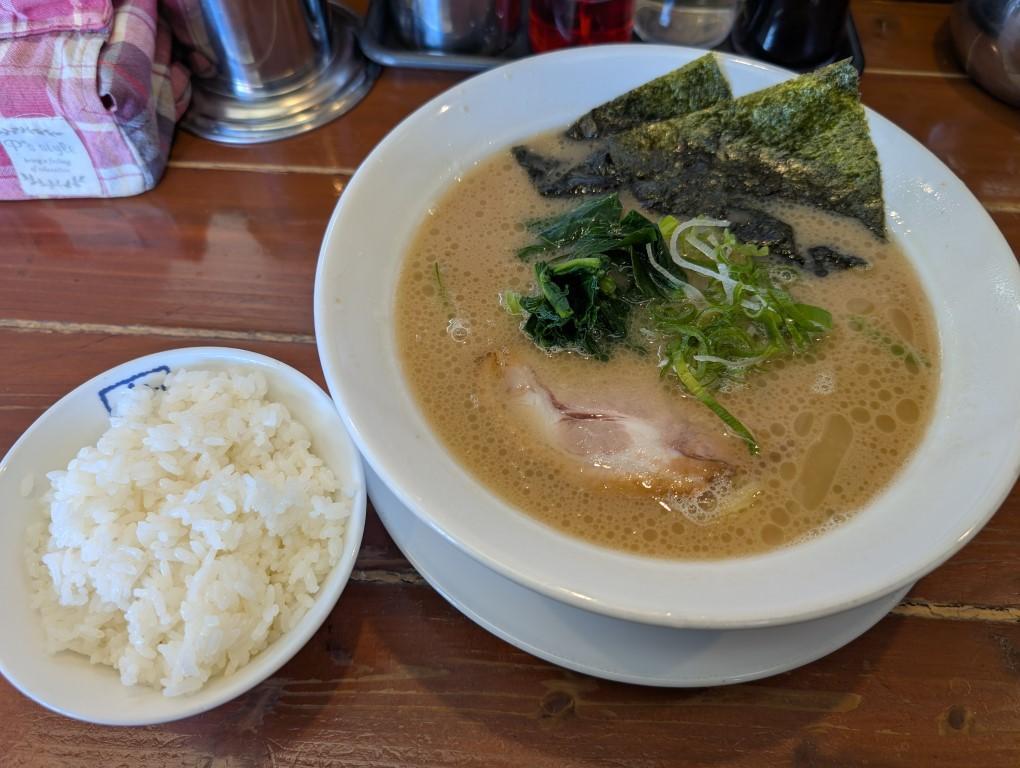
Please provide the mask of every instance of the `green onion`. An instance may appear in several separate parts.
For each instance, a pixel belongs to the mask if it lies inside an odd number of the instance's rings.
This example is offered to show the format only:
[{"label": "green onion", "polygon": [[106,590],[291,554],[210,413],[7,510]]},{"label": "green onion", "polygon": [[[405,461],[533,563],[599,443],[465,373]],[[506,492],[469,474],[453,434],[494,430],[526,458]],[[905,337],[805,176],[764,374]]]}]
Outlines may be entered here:
[{"label": "green onion", "polygon": [[670,367],[677,376],[682,385],[697,399],[708,407],[738,436],[748,444],[750,452],[755,455],[759,453],[759,446],[753,434],[738,420],[717,401],[712,396],[704,384],[691,372],[682,359],[677,358],[670,361]]},{"label": "green onion", "polygon": [[442,277],[440,263],[435,261],[433,267],[433,274],[437,289],[437,292],[441,302],[447,311],[448,315],[448,319],[452,319],[455,315],[454,307]]},{"label": "green onion", "polygon": [[615,195],[593,199],[562,215],[529,224],[540,241],[517,252],[522,259],[540,254],[549,260],[534,263],[537,294],[523,297],[509,290],[501,296],[508,312],[523,316],[522,330],[539,346],[551,351],[571,350],[605,360],[615,343],[634,346],[628,339],[632,307],[639,307],[652,326],[641,330],[647,341],[658,342],[662,375],[672,374],[683,389],[714,412],[734,434],[746,442],[753,455],[760,449],[752,432],[717,400],[713,393],[742,380],[771,361],[801,354],[833,328],[831,314],[823,308],[796,301],[786,289],[796,281],[796,274],[785,269],[780,287],[778,272],[767,263],[768,249],[738,242],[721,219],[698,218],[682,221],[668,215],[655,224],[634,211],[625,214]]}]

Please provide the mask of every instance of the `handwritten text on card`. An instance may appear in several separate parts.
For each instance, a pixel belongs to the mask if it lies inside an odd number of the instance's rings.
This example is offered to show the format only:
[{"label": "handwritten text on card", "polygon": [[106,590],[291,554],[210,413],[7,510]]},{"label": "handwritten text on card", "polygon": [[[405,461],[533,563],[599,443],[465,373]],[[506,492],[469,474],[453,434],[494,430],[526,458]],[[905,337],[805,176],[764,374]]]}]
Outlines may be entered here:
[{"label": "handwritten text on card", "polygon": [[0,143],[10,158],[23,191],[28,197],[76,197],[99,196],[102,192],[98,177],[82,142],[69,123],[63,117],[39,117],[35,118],[0,118]]}]

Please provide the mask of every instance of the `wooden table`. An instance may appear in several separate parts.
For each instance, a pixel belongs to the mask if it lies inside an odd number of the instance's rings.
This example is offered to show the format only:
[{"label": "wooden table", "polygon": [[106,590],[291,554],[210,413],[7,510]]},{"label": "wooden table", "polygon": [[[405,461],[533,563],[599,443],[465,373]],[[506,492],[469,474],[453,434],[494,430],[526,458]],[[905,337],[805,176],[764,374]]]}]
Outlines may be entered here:
[{"label": "wooden table", "polygon": [[[561,670],[496,639],[448,606],[403,560],[372,512],[356,571],[333,616],[296,658],[254,691],[205,715],[160,727],[119,729],[86,725],[51,714],[0,681],[0,766],[326,766],[670,766],[1020,766],[1020,493],[1016,488],[995,518],[958,556],[919,583],[890,616],[851,645],[802,669],[755,683],[718,689],[660,690],[611,683]],[[281,358],[323,383],[313,338],[312,283],[320,237],[338,196],[366,153],[408,112],[461,79],[460,75],[389,69],[355,110],[329,126],[293,140],[249,148],[228,148],[180,134],[165,178],[153,192],[130,199],[0,204],[0,449],[6,449],[47,406],[86,378],[129,358],[167,348],[207,343],[241,346]],[[868,59],[862,86],[864,101],[914,135],[961,177],[985,205],[1016,250],[1020,249],[1020,114],[977,89],[960,71],[948,43],[948,5],[860,0],[853,7]]]}]

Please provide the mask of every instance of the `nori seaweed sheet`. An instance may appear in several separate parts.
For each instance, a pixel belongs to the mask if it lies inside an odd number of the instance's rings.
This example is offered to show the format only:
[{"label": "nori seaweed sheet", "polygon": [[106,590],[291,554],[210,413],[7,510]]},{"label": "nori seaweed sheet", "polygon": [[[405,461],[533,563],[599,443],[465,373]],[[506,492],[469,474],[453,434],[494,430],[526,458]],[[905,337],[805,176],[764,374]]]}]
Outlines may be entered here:
[{"label": "nori seaweed sheet", "polygon": [[541,195],[549,197],[558,197],[607,192],[618,189],[624,181],[616,176],[612,162],[605,150],[595,152],[580,164],[564,168],[564,163],[556,159],[539,154],[525,146],[519,145],[511,148],[511,153],[520,166],[528,173],[529,178]]},{"label": "nori seaweed sheet", "polygon": [[646,122],[668,119],[704,109],[720,101],[732,99],[732,93],[714,55],[709,53],[682,67],[653,80],[593,109],[568,128],[565,135],[574,139],[593,139],[624,131]]},{"label": "nori seaweed sheet", "polygon": [[808,255],[802,266],[821,278],[828,275],[830,271],[870,266],[866,260],[858,256],[843,254],[827,246],[814,246],[808,249]]},{"label": "nori seaweed sheet", "polygon": [[880,170],[858,94],[856,70],[847,62],[842,62],[735,100],[720,101],[702,111],[658,122],[646,123],[607,138],[582,163],[570,165],[519,145],[512,153],[541,194],[548,196],[566,196],[606,192],[628,187],[645,207],[662,214],[715,216],[730,219],[732,232],[742,241],[767,246],[775,259],[794,263],[816,275],[867,265],[867,261],[820,245],[801,252],[789,225],[761,211],[759,201],[774,197],[857,218],[879,237],[885,236]]},{"label": "nori seaweed sheet", "polygon": [[720,213],[730,222],[730,230],[736,238],[742,242],[769,247],[769,255],[780,261],[787,260],[804,267],[804,257],[797,252],[793,228],[788,224],[757,209],[738,207],[728,207]]},{"label": "nori seaweed sheet", "polygon": [[868,266],[868,262],[861,257],[844,254],[828,246],[811,246],[806,253],[797,246],[793,229],[790,225],[762,211],[747,207],[729,206],[723,214],[730,222],[730,231],[742,242],[768,247],[770,257],[779,262],[791,262],[818,277],[826,277],[830,272]]},{"label": "nori seaweed sheet", "polygon": [[647,208],[661,213],[723,215],[735,200],[776,197],[857,218],[879,237],[886,237],[880,170],[876,149],[871,141],[864,111],[859,102],[857,72],[847,60],[731,101],[721,103],[692,114],[640,126],[609,138],[608,152],[614,178],[626,180],[639,201]]}]

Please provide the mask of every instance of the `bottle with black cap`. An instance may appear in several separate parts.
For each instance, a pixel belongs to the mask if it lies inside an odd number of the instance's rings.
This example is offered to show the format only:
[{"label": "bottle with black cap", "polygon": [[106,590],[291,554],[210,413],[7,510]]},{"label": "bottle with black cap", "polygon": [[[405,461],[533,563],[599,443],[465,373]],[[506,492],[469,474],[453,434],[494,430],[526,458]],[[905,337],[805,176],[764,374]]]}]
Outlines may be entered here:
[{"label": "bottle with black cap", "polygon": [[834,58],[844,39],[849,0],[743,0],[731,37],[734,49],[743,54],[794,69],[807,69],[826,63]]}]

